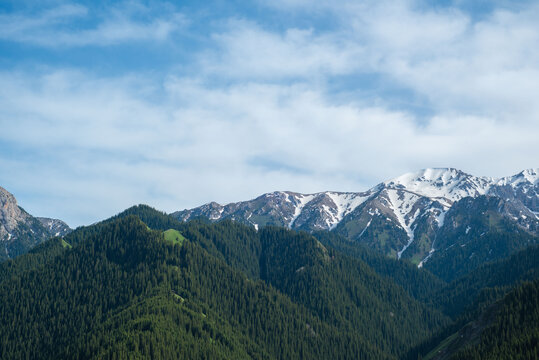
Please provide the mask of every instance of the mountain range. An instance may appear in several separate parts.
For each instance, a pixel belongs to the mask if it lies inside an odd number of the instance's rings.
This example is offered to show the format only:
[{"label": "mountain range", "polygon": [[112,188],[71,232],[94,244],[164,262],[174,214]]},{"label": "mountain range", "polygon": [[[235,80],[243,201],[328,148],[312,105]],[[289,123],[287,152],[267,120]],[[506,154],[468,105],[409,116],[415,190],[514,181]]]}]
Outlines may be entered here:
[{"label": "mountain range", "polygon": [[19,359],[294,359],[419,359],[471,359],[493,358],[501,352],[502,358],[529,359],[538,357],[538,246],[531,246],[499,261],[483,265],[454,281],[446,282],[408,262],[389,258],[331,232],[307,233],[271,226],[256,230],[251,226],[228,220],[213,223],[199,220],[183,222],[142,204],[128,209],[114,217],[87,227],[80,227],[63,237],[51,238],[25,254],[0,263],[0,358]]},{"label": "mountain range", "polygon": [[[250,225],[257,229],[268,225],[272,225],[310,232],[328,231],[338,234],[351,241],[365,245],[385,255],[399,259],[407,259],[420,267],[426,266],[437,275],[449,280],[464,268],[473,268],[485,262],[502,258],[507,253],[538,242],[539,232],[539,169],[529,169],[512,176],[496,178],[474,176],[452,168],[438,168],[409,173],[381,183],[364,192],[337,192],[329,191],[311,194],[304,194],[288,191],[280,191],[264,194],[252,200],[222,205],[212,202],[196,208],[174,212],[170,215],[183,222],[199,217],[214,222],[228,219]],[[51,236],[63,236],[72,230],[61,220],[33,217],[18,205],[14,196],[0,187],[0,240],[5,250],[1,252],[0,260],[10,258],[23,253]],[[452,269],[447,268],[448,258],[453,265]]]},{"label": "mountain range", "polygon": [[[134,206],[111,218],[72,230],[59,220],[34,218],[18,206],[13,195],[2,189],[2,224],[4,244],[12,258],[0,261],[0,358],[21,359],[121,359],[144,358],[227,359],[233,358],[272,359],[469,359],[498,358],[525,359],[538,358],[539,249],[536,222],[537,172],[530,170],[510,178],[482,182],[452,169],[423,171],[421,176],[407,175],[381,184],[365,193],[324,193],[308,195],[280,191],[237,206],[251,208],[245,217],[223,216],[225,206],[217,218],[200,213],[182,221],[144,205]],[[326,228],[308,227],[309,219],[330,205],[320,203],[332,196],[339,200],[340,219]],[[417,262],[408,254],[417,253],[432,235],[428,259]],[[277,217],[280,197],[286,206],[292,206],[292,218]],[[405,242],[397,243],[399,234],[408,237]],[[304,199],[302,207],[292,205]],[[396,243],[403,248],[391,249]],[[271,226],[278,220],[285,223]]]},{"label": "mountain range", "polygon": [[[535,236],[539,235],[539,169],[527,169],[515,175],[501,178],[477,177],[453,168],[426,169],[413,173],[409,173],[381,183],[364,192],[333,192],[329,191],[312,194],[303,194],[286,191],[280,191],[264,194],[253,200],[223,205],[214,202],[192,209],[175,212],[171,215],[183,221],[203,216],[213,222],[228,219],[252,225],[256,228],[267,225],[274,225],[311,232],[329,230],[342,235],[351,240],[365,244],[391,257],[409,259],[420,267],[437,253],[443,253],[458,242],[471,239],[501,230],[502,225],[509,231],[514,231]],[[487,219],[487,224],[474,222],[479,214]],[[447,234],[451,234],[453,238],[449,240]]]}]

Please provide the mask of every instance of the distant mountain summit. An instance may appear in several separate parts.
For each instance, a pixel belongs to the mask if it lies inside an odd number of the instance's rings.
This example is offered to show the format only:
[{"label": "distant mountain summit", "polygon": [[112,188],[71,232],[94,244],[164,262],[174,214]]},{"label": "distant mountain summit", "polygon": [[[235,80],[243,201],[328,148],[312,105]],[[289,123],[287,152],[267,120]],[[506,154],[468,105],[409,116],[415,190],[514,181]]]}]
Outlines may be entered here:
[{"label": "distant mountain summit", "polygon": [[488,192],[491,185],[494,180],[491,178],[473,176],[453,168],[436,168],[434,169],[425,169],[415,173],[408,173],[386,182],[384,184],[386,188],[400,189],[423,196],[439,200],[445,204],[449,205],[453,202],[459,200],[464,197],[470,196],[475,197],[480,195],[484,195]]},{"label": "distant mountain summit", "polygon": [[277,191],[261,195],[253,200],[230,204],[223,206],[214,202],[189,210],[179,211],[171,214],[179,219],[184,221],[201,216],[213,221],[221,220],[226,218],[252,224],[256,229],[260,225],[276,225],[291,228],[311,231],[318,230],[330,230],[340,223],[342,219],[353,211],[371,196],[373,192],[357,193],[333,192],[324,192],[313,194],[303,194],[286,191]]},{"label": "distant mountain summit", "polygon": [[36,218],[27,213],[24,209],[19,206],[14,196],[2,187],[0,187],[0,261],[11,258],[26,252],[36,245],[53,236],[62,236],[71,231],[68,225],[59,220],[44,218]]},{"label": "distant mountain summit", "polygon": [[[440,251],[442,233],[450,232],[475,216],[472,211],[486,212],[480,205],[492,207],[492,202],[481,202],[480,197],[497,198],[495,211],[497,218],[486,231],[501,231],[501,227],[492,225],[501,222],[511,231],[520,231],[536,237],[539,233],[539,169],[529,169],[512,176],[499,179],[474,176],[453,168],[435,168],[405,174],[380,184],[364,192],[323,192],[312,194],[303,194],[286,191],[280,191],[264,194],[252,200],[222,205],[213,202],[193,209],[174,212],[173,216],[184,221],[201,216],[212,221],[230,219],[252,225],[256,228],[266,225],[275,225],[312,232],[322,230],[335,231],[351,240],[363,243],[386,254],[398,258],[407,257],[420,266],[436,251]],[[478,202],[453,208],[464,199]],[[465,236],[469,234],[473,224],[463,227]],[[444,245],[449,247],[455,244],[446,239]]]},{"label": "distant mountain summit", "polygon": [[62,237],[66,235],[73,230],[64,222],[62,220],[42,217],[36,217],[36,219],[40,221],[42,225],[46,228],[51,236],[57,236]]}]

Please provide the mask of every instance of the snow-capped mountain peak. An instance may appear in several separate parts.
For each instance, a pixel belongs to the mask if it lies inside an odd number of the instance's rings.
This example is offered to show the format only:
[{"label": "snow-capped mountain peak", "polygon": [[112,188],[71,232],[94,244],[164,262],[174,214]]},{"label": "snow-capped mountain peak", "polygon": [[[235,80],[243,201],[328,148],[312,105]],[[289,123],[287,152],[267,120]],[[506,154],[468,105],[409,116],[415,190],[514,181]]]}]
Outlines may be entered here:
[{"label": "snow-capped mountain peak", "polygon": [[210,203],[194,209],[179,211],[171,215],[185,221],[201,215],[212,221],[229,219],[250,224],[257,228],[267,225],[277,225],[299,230],[313,231],[326,230],[334,231],[352,240],[363,242],[397,258],[412,257],[419,263],[436,250],[435,240],[438,233],[448,227],[456,226],[453,217],[446,218],[456,204],[477,199],[482,195],[499,200],[498,212],[508,220],[514,222],[521,228],[534,233],[539,229],[539,169],[529,169],[512,176],[499,179],[474,176],[454,168],[429,168],[409,173],[379,184],[365,192],[337,192],[331,191],[308,194],[285,191],[280,191],[264,194],[252,200],[224,205]]},{"label": "snow-capped mountain peak", "polygon": [[539,185],[539,168],[535,168],[533,169],[528,169],[521,172],[522,176],[526,178],[527,181],[535,185]]},{"label": "snow-capped mountain peak", "polygon": [[420,195],[439,200],[445,205],[449,205],[453,202],[467,196],[474,196],[483,195],[487,193],[494,179],[483,177],[476,177],[453,168],[429,168],[416,172],[408,173],[383,183],[388,188],[403,189]]},{"label": "snow-capped mountain peak", "polygon": [[526,185],[539,186],[539,168],[528,169],[524,170],[517,174],[512,176],[501,178],[496,184],[502,186],[508,185],[514,187],[521,185]]}]

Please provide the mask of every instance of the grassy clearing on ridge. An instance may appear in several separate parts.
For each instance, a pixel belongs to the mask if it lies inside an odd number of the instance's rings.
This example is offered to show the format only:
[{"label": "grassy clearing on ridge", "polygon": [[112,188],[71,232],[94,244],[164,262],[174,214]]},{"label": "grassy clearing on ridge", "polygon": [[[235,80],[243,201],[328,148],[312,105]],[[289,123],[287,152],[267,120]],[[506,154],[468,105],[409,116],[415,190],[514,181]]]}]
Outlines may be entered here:
[{"label": "grassy clearing on ridge", "polygon": [[164,232],[164,240],[173,244],[177,244],[182,245],[185,238],[180,232],[174,229],[169,229]]}]

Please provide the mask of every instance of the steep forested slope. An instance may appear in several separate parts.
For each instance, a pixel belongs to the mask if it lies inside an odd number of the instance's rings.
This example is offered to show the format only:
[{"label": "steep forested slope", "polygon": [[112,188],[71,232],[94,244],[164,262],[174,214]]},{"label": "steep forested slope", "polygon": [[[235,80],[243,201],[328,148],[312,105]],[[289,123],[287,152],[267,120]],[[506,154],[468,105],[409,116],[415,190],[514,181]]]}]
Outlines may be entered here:
[{"label": "steep forested slope", "polygon": [[501,300],[490,306],[456,332],[442,341],[423,358],[439,360],[450,359],[456,360],[485,359],[539,359],[539,279],[532,282],[525,283],[509,293]]},{"label": "steep forested slope", "polygon": [[[483,328],[492,321],[494,312],[500,301],[516,288],[520,287],[525,281],[537,281],[539,277],[539,247],[532,246],[505,259],[485,264],[463,277],[449,283],[440,290],[432,292],[426,301],[430,306],[438,309],[448,316],[454,319],[453,323],[411,351],[408,355],[408,359],[416,359],[418,354],[435,353],[442,348],[447,348],[448,344],[453,344],[452,348],[461,347],[470,342],[466,339],[473,335],[474,340]],[[462,342],[456,335],[458,331],[462,331]]]},{"label": "steep forested slope", "polygon": [[458,316],[465,310],[473,305],[494,301],[501,297],[513,287],[523,281],[530,281],[539,278],[539,246],[533,246],[529,248],[516,253],[505,259],[490,263],[485,264],[467,275],[450,283],[440,291],[433,294],[430,298],[430,303],[437,308],[441,309],[446,314],[454,318]]},{"label": "steep forested slope", "polygon": [[[269,228],[256,232],[251,228],[228,222],[210,225],[199,222],[181,224],[147,207],[137,207],[95,226],[78,229],[63,239],[56,239],[3,266],[0,285],[0,337],[0,357],[7,358],[335,358],[395,359],[420,338],[424,338],[448,322],[444,317],[416,301],[398,286],[379,276],[361,261],[344,257],[325,247],[312,236],[276,228]],[[177,245],[165,240],[163,230],[169,226],[176,227],[187,239]],[[134,213],[146,220],[145,224]]]},{"label": "steep forested slope", "polygon": [[[101,232],[80,242],[77,246],[43,266],[4,281],[0,286],[0,301],[5,304],[0,311],[3,326],[0,333],[2,358],[87,358],[123,354],[126,358],[153,355],[171,358],[209,358],[252,357],[290,358],[320,354],[330,357],[356,354],[361,357],[384,357],[380,351],[368,344],[362,344],[360,339],[321,322],[302,308],[263,284],[250,281],[245,276],[212,257],[195,244],[187,242],[182,246],[166,244],[161,232],[150,230],[136,218],[128,217],[105,225]],[[329,346],[329,342],[342,345],[337,349]]]},{"label": "steep forested slope", "polygon": [[360,244],[354,241],[349,240],[333,232],[317,232],[313,235],[327,247],[332,248],[349,257],[359,259],[365,263],[373,270],[380,275],[391,280],[404,289],[412,296],[417,299],[423,301],[430,298],[433,293],[440,291],[448,284],[424,269],[419,269],[413,264],[406,260],[398,260],[384,256],[378,252]]},{"label": "steep forested slope", "polygon": [[79,228],[62,238],[53,238],[26,254],[0,264],[0,342],[0,358],[190,358],[194,359],[237,358],[286,359],[302,358],[379,359],[416,358],[430,350],[469,321],[474,321],[520,281],[537,279],[537,247],[497,263],[485,265],[459,280],[447,283],[405,261],[390,259],[329,232],[310,234],[269,226],[258,230],[229,220],[215,223],[199,220],[184,223],[146,206],[137,206],[93,226]]},{"label": "steep forested slope", "polygon": [[424,267],[439,277],[447,281],[451,281],[465,275],[485,263],[503,259],[515,252],[539,243],[537,235],[516,223],[504,213],[509,205],[499,198],[481,196],[477,198],[465,198],[453,205],[446,215],[444,223],[436,239],[436,250],[424,265]]}]

